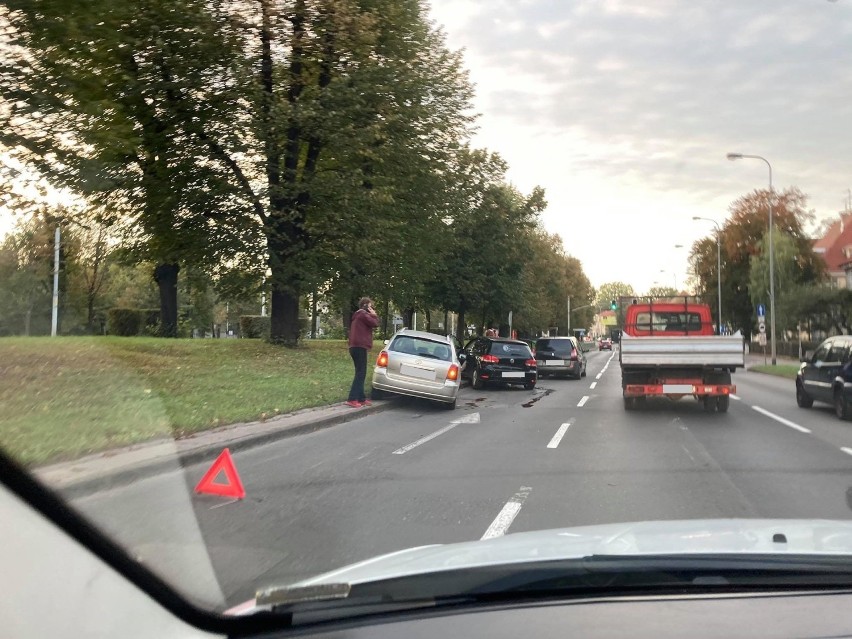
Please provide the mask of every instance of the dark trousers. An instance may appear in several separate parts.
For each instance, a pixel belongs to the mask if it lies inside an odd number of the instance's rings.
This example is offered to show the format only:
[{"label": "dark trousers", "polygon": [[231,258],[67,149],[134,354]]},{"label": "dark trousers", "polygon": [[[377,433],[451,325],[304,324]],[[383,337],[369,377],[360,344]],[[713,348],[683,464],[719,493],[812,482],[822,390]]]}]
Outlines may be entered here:
[{"label": "dark trousers", "polygon": [[366,398],[364,388],[367,364],[367,349],[360,347],[350,347],[349,351],[353,361],[355,369],[355,374],[348,397],[348,401],[358,401],[363,402]]}]

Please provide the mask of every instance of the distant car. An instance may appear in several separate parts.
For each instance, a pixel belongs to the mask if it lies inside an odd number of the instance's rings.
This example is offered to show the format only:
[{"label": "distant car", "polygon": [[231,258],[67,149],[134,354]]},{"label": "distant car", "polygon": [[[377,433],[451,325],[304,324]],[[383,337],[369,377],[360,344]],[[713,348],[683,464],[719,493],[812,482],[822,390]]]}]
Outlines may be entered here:
[{"label": "distant car", "polygon": [[598,343],[598,347],[599,351],[606,350],[612,350],[612,338],[600,338]]},{"label": "distant car", "polygon": [[815,401],[833,404],[837,417],[844,420],[852,418],[852,342],[852,335],[839,335],[827,339],[820,344],[815,351],[806,353],[802,360],[796,379],[796,399],[799,407],[810,408]]},{"label": "distant car", "polygon": [[548,337],[538,339],[535,345],[535,356],[538,374],[542,378],[548,375],[555,376],[571,376],[578,379],[586,375],[586,358],[575,337],[564,336],[566,337]]},{"label": "distant car", "polygon": [[497,383],[519,385],[530,391],[535,387],[537,380],[537,365],[529,345],[523,341],[505,338],[487,337],[478,337],[469,341],[459,355],[462,366],[462,377],[469,379],[474,389],[481,389],[487,384]]},{"label": "distant car", "polygon": [[377,358],[372,377],[372,398],[380,399],[389,393],[423,398],[435,401],[448,409],[455,409],[460,383],[460,372],[455,341],[452,337],[407,329],[402,329],[389,340]]}]

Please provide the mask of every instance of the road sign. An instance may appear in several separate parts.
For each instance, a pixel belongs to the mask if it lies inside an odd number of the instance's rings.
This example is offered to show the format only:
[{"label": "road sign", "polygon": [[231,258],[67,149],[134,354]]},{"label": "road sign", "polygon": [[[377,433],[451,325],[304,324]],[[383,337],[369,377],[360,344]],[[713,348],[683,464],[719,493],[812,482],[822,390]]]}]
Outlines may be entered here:
[{"label": "road sign", "polygon": [[758,326],[759,331],[761,334],[765,334],[766,330],[766,326],[764,322],[760,322]]},{"label": "road sign", "polygon": [[765,333],[760,333],[758,337],[759,337],[759,345],[762,346],[766,346],[767,339]]},{"label": "road sign", "polygon": [[757,307],[757,315],[760,316],[765,316],[765,305],[763,304],[758,304]]},{"label": "road sign", "polygon": [[765,317],[764,315],[758,315],[757,320],[758,318],[758,323],[764,323],[766,318]]}]

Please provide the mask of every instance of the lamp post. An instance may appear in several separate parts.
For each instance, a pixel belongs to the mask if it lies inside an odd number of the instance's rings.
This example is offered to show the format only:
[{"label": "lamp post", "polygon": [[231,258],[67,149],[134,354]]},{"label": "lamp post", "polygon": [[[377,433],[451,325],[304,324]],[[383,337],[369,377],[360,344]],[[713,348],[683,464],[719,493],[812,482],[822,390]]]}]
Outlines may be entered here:
[{"label": "lamp post", "polygon": [[[674,283],[674,287],[677,293],[677,283],[676,272],[672,271],[671,272],[673,279]],[[661,268],[660,273],[663,273],[667,274],[670,272],[666,270]]]},{"label": "lamp post", "polygon": [[776,341],[776,324],[775,301],[774,272],[773,216],[772,209],[773,190],[772,179],[772,169],[771,165],[767,159],[761,156],[738,153],[728,153],[726,157],[732,161],[740,159],[756,159],[762,161],[767,165],[769,173],[769,200],[768,204],[769,218],[769,249],[770,299],[771,361],[773,366],[777,364]]},{"label": "lamp post", "polygon": [[718,223],[714,219],[698,216],[693,216],[692,220],[702,220],[712,222],[716,228],[717,258],[717,291],[718,295],[717,320],[717,330],[718,334],[721,334],[722,328],[722,313],[721,290],[721,258],[720,243],[721,229]]}]

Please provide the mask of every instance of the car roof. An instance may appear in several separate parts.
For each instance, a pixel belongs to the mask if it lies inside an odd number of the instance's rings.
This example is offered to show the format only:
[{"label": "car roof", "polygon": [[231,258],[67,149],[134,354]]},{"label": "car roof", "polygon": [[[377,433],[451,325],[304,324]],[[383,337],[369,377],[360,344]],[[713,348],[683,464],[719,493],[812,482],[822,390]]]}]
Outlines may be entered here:
[{"label": "car roof", "polygon": [[421,331],[404,328],[399,331],[392,337],[404,336],[413,337],[435,341],[441,343],[451,343],[452,341],[449,335],[434,333],[426,331]]},{"label": "car roof", "polygon": [[551,340],[567,340],[572,341],[576,340],[576,338],[572,336],[564,336],[548,337],[544,337],[544,336],[536,339],[536,341]]}]

